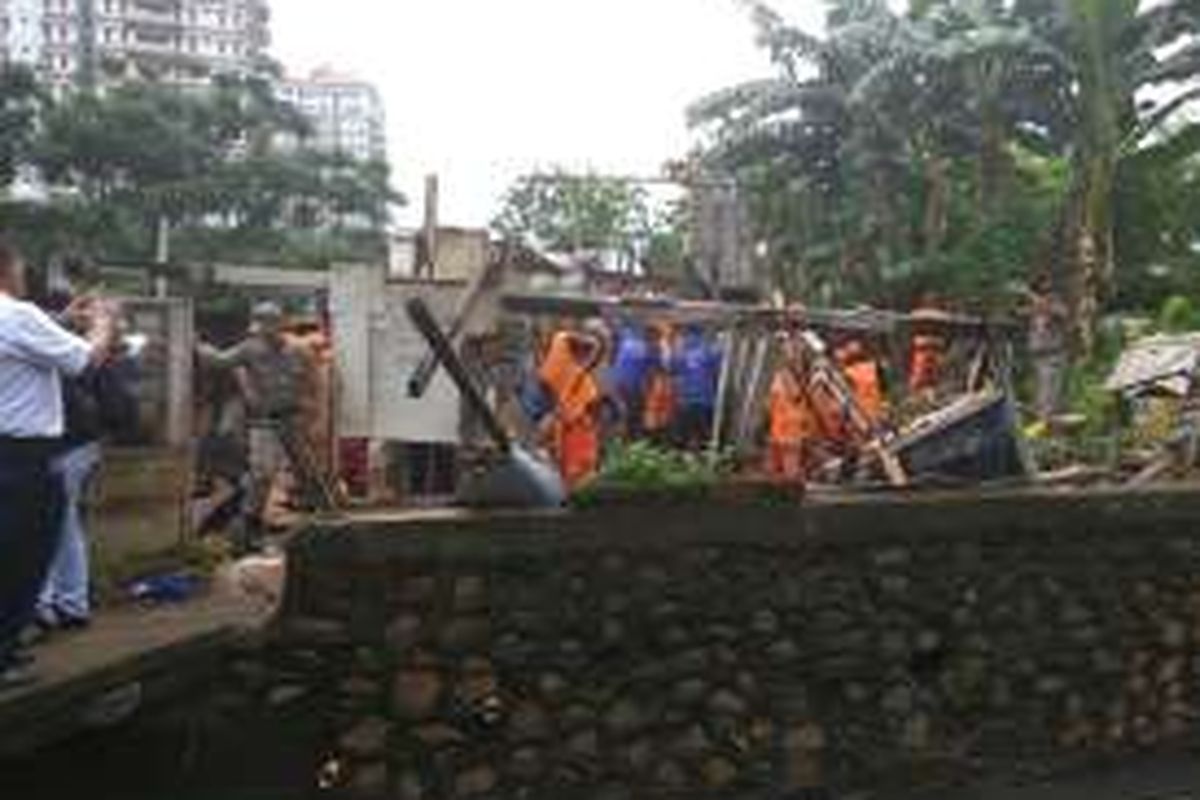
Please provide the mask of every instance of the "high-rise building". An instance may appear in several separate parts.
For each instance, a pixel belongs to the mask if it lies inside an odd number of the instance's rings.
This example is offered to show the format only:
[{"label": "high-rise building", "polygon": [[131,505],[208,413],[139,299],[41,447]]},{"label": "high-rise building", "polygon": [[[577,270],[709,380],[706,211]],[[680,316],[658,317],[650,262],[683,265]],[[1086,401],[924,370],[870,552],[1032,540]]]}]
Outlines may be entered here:
[{"label": "high-rise building", "polygon": [[39,60],[43,47],[42,22],[42,12],[43,0],[0,0],[0,52],[6,60],[18,61],[22,63],[33,64]]},{"label": "high-rise building", "polygon": [[91,85],[103,87],[132,80],[152,79],[177,85],[206,85],[215,74],[249,71],[270,45],[268,0],[0,0],[0,59],[30,65],[58,93],[72,86]]},{"label": "high-rise building", "polygon": [[[315,70],[308,78],[292,78],[282,81],[278,90],[280,99],[290,103],[307,118],[312,128],[311,135],[303,145],[325,153],[343,153],[359,161],[381,161],[386,159],[386,120],[383,102],[377,89],[371,84],[349,76],[339,74],[328,68]],[[298,142],[285,142],[284,146],[297,146]]]}]

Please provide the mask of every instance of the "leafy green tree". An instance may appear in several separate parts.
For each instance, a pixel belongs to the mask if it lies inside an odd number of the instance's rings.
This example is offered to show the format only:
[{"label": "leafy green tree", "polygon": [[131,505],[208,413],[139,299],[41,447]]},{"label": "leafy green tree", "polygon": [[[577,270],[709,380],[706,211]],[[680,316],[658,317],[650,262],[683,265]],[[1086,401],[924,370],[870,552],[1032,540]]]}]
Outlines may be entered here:
[{"label": "leafy green tree", "polygon": [[672,203],[660,208],[655,207],[645,189],[630,181],[591,174],[573,176],[560,168],[548,173],[523,177],[509,189],[492,227],[501,235],[515,238],[546,250],[572,254],[606,252],[620,253],[627,263],[653,276],[678,278],[685,274],[688,255],[686,237],[688,209],[685,203]]},{"label": "leafy green tree", "polygon": [[33,73],[24,67],[11,65],[0,65],[0,188],[7,188],[14,182],[21,166],[27,163],[36,133],[36,125],[39,112],[48,104],[47,96],[38,84]]},{"label": "leafy green tree", "polygon": [[615,251],[632,254],[651,228],[647,197],[643,189],[626,181],[591,174],[575,176],[557,168],[550,173],[523,177],[508,191],[493,226],[500,234],[523,239],[545,249],[571,253],[586,251]]},{"label": "leafy green tree", "polygon": [[[693,105],[689,119],[708,138],[705,159],[736,175],[749,194],[756,239],[767,243],[780,288],[825,294],[831,298],[884,301],[887,282],[921,250],[936,251],[945,240],[950,194],[950,164],[940,149],[950,143],[949,126],[934,125],[940,116],[920,111],[935,87],[924,83],[944,76],[925,66],[917,24],[893,14],[885,2],[873,0],[844,0],[829,5],[827,36],[815,37],[790,26],[764,3],[751,4],[761,39],[779,74],[718,92]],[[923,230],[915,230],[913,220],[923,219]]]},{"label": "leafy green tree", "polygon": [[[1029,274],[1050,274],[1070,302],[1081,348],[1087,351],[1101,305],[1122,283],[1116,269],[1117,259],[1158,260],[1169,249],[1173,262],[1185,261],[1196,238],[1179,210],[1188,207],[1196,137],[1177,137],[1163,146],[1162,126],[1200,92],[1191,81],[1200,69],[1199,8],[1194,0],[1152,3],[1121,0],[913,0],[907,14],[895,14],[880,0],[827,0],[827,33],[814,37],[789,25],[765,3],[747,1],[777,76],[717,92],[694,105],[689,118],[704,135],[703,158],[735,173],[750,192],[755,235],[766,244],[779,284],[794,290],[850,300],[897,302],[917,284],[931,280],[977,292]],[[1140,212],[1139,202],[1159,179],[1169,188]]]},{"label": "leafy green tree", "polygon": [[[403,200],[391,187],[387,164],[357,162],[342,154],[319,153],[304,147],[308,126],[296,110],[277,101],[265,78],[219,78],[210,92],[188,93],[149,83],[124,87],[104,95],[78,94],[44,114],[34,160],[49,182],[73,196],[64,206],[78,222],[72,228],[88,249],[118,260],[147,260],[153,252],[157,229],[164,221],[170,226],[175,255],[216,260],[277,262],[272,252],[294,253],[301,262],[308,253],[311,264],[327,263],[322,254],[344,259],[348,250],[360,258],[381,258],[391,206]],[[279,148],[280,137],[290,137],[299,147]],[[293,247],[294,239],[314,244]],[[322,238],[339,240],[327,247]]]},{"label": "leafy green tree", "polygon": [[[1153,4],[1127,0],[1027,0],[1025,12],[1035,17],[1068,56],[1072,68],[1071,115],[1074,132],[1070,143],[1071,181],[1061,218],[1060,249],[1062,275],[1073,310],[1082,349],[1090,350],[1098,316],[1116,281],[1115,209],[1116,180],[1122,161],[1135,155],[1182,106],[1200,94],[1188,81],[1200,72],[1200,17],[1194,0],[1174,0]],[[1138,101],[1147,90],[1157,90],[1162,98],[1152,104]]]},{"label": "leafy green tree", "polygon": [[1193,123],[1179,128],[1121,161],[1118,168],[1113,209],[1116,261],[1121,265],[1116,274],[1115,303],[1122,308],[1155,309],[1172,295],[1200,296],[1200,257],[1195,244],[1200,241],[1200,219],[1194,212],[1200,205],[1200,164],[1193,155],[1200,146],[1200,125]]}]

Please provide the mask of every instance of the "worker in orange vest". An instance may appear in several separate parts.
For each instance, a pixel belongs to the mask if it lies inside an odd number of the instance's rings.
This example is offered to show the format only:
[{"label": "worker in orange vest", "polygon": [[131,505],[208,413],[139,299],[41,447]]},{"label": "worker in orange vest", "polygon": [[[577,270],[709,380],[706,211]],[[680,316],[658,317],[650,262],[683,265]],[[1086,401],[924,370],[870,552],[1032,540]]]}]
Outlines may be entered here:
[{"label": "worker in orange vest", "polygon": [[877,427],[886,417],[886,400],[884,394],[882,376],[879,363],[871,354],[862,340],[858,338],[850,338],[838,349],[837,360],[859,407],[872,425]]},{"label": "worker in orange vest", "polygon": [[671,333],[668,326],[651,325],[648,329],[648,339],[650,350],[650,365],[645,379],[642,430],[651,443],[661,446],[669,445],[674,424],[678,399],[673,378],[669,369],[671,358]]},{"label": "worker in orange vest", "polygon": [[914,334],[912,338],[908,378],[909,391],[913,394],[929,393],[935,390],[941,381],[946,359],[947,341],[942,329],[936,322],[946,316],[933,296],[926,293],[921,299],[911,315],[914,321]]},{"label": "worker in orange vest", "polygon": [[603,341],[587,334],[563,330],[554,334],[538,375],[553,401],[554,410],[549,420],[552,449],[557,457],[563,479],[569,488],[576,488],[593,476],[599,467],[600,444],[599,408],[602,395],[595,373],[604,356]]},{"label": "worker in orange vest", "polygon": [[803,481],[808,471],[808,447],[816,432],[817,423],[807,389],[807,371],[798,348],[789,340],[784,346],[784,361],[775,374],[771,387],[768,403],[768,418],[769,438],[767,471],[774,478],[785,481]]},{"label": "worker in orange vest", "polygon": [[851,431],[847,410],[827,380],[811,380],[807,387],[809,404],[814,433],[808,444],[808,457],[814,468],[824,461],[845,456],[850,450],[854,440]]},{"label": "worker in orange vest", "polygon": [[651,367],[647,376],[643,417],[643,430],[647,439],[656,445],[667,446],[670,441],[670,435],[673,428],[677,398],[673,379],[669,372],[660,364]]}]

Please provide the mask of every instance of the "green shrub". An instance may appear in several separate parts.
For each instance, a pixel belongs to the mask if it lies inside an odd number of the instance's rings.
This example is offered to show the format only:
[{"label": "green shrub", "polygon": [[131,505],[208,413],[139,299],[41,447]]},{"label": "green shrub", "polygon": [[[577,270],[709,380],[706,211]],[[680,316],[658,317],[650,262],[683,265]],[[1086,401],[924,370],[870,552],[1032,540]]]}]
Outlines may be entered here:
[{"label": "green shrub", "polygon": [[1181,295],[1172,295],[1165,300],[1158,317],[1158,328],[1161,333],[1176,334],[1191,331],[1197,328],[1198,315],[1194,304],[1188,297]]},{"label": "green shrub", "polygon": [[599,472],[586,486],[576,493],[574,500],[577,505],[588,505],[611,492],[669,496],[703,496],[720,480],[723,468],[720,463],[706,456],[661,448],[647,442],[619,443],[609,451]]}]

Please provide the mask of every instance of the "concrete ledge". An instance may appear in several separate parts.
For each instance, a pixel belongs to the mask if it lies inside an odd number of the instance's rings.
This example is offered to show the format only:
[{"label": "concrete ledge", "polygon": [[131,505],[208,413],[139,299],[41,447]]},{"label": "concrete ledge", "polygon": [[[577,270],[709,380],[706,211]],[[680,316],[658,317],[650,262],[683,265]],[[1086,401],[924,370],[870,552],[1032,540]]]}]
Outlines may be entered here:
[{"label": "concrete ledge", "polygon": [[213,677],[232,646],[261,626],[263,619],[244,604],[230,599],[209,598],[182,606],[152,610],[130,610],[100,617],[91,629],[77,634],[64,635],[37,650],[40,681],[20,690],[0,695],[0,758],[25,754],[90,728],[105,727],[177,698]]},{"label": "concrete ledge", "polygon": [[525,513],[484,513],[461,510],[354,514],[315,521],[293,543],[293,552],[336,560],[377,561],[407,554],[456,557],[551,547],[572,549],[659,548],[672,545],[757,543],[774,545],[915,542],[925,538],[941,538],[967,533],[972,536],[1091,535],[1133,526],[1145,535],[1180,533],[1179,523],[1200,520],[1200,490],[1190,488],[1143,491],[1064,492],[1033,490],[973,493],[888,494],[814,499],[790,507],[711,501],[649,507],[621,506],[574,511]]}]

